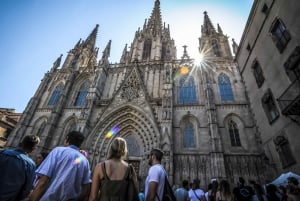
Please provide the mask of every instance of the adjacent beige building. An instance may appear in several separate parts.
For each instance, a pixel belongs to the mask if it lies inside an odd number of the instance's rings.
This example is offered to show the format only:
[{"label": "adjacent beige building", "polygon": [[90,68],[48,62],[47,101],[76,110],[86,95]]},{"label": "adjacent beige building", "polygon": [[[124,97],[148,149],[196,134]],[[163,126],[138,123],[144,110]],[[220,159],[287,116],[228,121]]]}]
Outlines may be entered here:
[{"label": "adjacent beige building", "polygon": [[110,40],[98,60],[99,48],[95,46],[98,29],[98,24],[86,40],[80,40],[68,53],[61,67],[61,56],[54,62],[53,66],[45,75],[39,87],[27,106],[19,123],[9,138],[8,146],[15,147],[23,136],[27,134],[37,134],[41,139],[38,151],[49,150],[62,144],[67,133],[72,130],[80,130],[87,137],[83,147],[90,153],[89,158],[92,168],[97,163],[105,160],[108,148],[112,140],[116,136],[124,137],[128,143],[129,151],[128,161],[134,165],[143,184],[148,170],[148,162],[147,155],[153,147],[160,147],[165,153],[163,164],[167,171],[172,183],[179,185],[183,179],[200,179],[202,187],[206,187],[212,178],[222,179],[227,178],[232,184],[236,183],[239,176],[259,181],[264,181],[264,158],[260,136],[251,112],[244,85],[238,68],[231,53],[228,38],[223,32],[220,25],[215,28],[205,11],[202,25],[198,47],[201,52],[206,52],[205,59],[201,64],[189,57],[188,48],[184,46],[181,58],[177,58],[177,49],[171,35],[170,26],[163,24],[160,9],[160,1],[156,0],[150,18],[145,21],[144,25],[135,32],[134,39],[129,47],[125,46],[119,63],[112,65],[109,61],[111,42]]},{"label": "adjacent beige building", "polygon": [[300,19],[300,2],[296,0],[256,0],[253,5],[246,27],[243,34],[236,58],[243,79],[245,84],[248,98],[251,104],[251,111],[253,112],[256,125],[261,136],[267,167],[266,175],[269,180],[284,172],[293,171],[299,174],[300,172],[300,106]]},{"label": "adjacent beige building", "polygon": [[21,113],[16,113],[14,109],[4,108],[0,108],[0,148],[3,148],[6,144],[8,138],[10,134],[18,122],[21,116]]}]

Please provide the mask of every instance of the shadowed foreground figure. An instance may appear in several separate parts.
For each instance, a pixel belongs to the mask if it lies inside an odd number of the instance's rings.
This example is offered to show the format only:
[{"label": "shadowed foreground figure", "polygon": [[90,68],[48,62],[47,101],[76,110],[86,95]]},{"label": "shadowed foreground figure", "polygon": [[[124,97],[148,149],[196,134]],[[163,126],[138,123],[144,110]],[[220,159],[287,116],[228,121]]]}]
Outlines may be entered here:
[{"label": "shadowed foreground figure", "polygon": [[2,173],[0,181],[0,201],[18,201],[22,199],[27,197],[32,188],[32,186],[35,176],[35,172],[36,166],[33,160],[29,158],[28,154],[33,152],[40,141],[39,137],[34,135],[28,135],[23,138],[20,144],[20,149],[12,149],[4,150],[0,152],[0,172]]}]

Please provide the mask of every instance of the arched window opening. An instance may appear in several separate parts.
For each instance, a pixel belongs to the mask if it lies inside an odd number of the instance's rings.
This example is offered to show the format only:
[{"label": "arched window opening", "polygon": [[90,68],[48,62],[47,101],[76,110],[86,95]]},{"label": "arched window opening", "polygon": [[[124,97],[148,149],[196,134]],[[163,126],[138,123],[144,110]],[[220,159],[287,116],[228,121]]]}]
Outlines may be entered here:
[{"label": "arched window opening", "polygon": [[221,56],[219,46],[217,40],[212,40],[212,45],[213,51],[215,55],[215,56],[220,57]]},{"label": "arched window opening", "polygon": [[168,43],[164,42],[162,44],[161,56],[161,60],[166,60],[167,58],[167,44]]},{"label": "arched window opening", "polygon": [[283,136],[278,136],[274,141],[276,148],[277,151],[279,155],[281,163],[282,163],[282,167],[285,168],[290,166],[296,163],[296,161],[294,157],[290,148],[290,145],[288,139]]},{"label": "arched window opening", "polygon": [[225,74],[223,73],[221,73],[218,78],[218,83],[220,92],[221,100],[222,101],[233,101],[234,97],[233,99],[233,94],[231,85],[229,77]]},{"label": "arched window opening", "polygon": [[73,105],[78,106],[83,106],[85,102],[88,91],[90,84],[90,82],[88,81],[83,84],[81,86],[78,93],[77,92],[77,96],[75,102],[75,104]]},{"label": "arched window opening", "polygon": [[73,131],[77,131],[77,126],[75,122],[73,122],[70,126],[69,128],[69,132]]},{"label": "arched window opening", "polygon": [[146,39],[148,40],[145,40],[144,45],[142,59],[144,60],[148,60],[146,59],[150,58],[151,54],[152,41],[150,39]]},{"label": "arched window opening", "polygon": [[38,136],[39,136],[43,135],[44,129],[45,131],[46,123],[47,122],[43,121],[40,126],[36,134]]},{"label": "arched window opening", "polygon": [[197,103],[196,95],[196,91],[193,77],[186,77],[181,79],[179,85],[180,83],[179,90],[179,101],[178,99],[179,104],[192,104]]},{"label": "arched window opening", "polygon": [[189,123],[185,126],[184,131],[184,147],[187,148],[194,148],[195,146],[194,130],[193,124],[191,123]]},{"label": "arched window opening", "polygon": [[52,106],[56,105],[59,99],[59,98],[61,95],[64,87],[63,84],[58,84],[60,85],[56,86],[55,90],[53,92],[51,97],[48,102],[48,106]]},{"label": "arched window opening", "polygon": [[241,146],[240,138],[239,133],[239,131],[236,123],[232,120],[231,119],[228,123],[229,134],[230,136],[231,145],[234,146]]}]

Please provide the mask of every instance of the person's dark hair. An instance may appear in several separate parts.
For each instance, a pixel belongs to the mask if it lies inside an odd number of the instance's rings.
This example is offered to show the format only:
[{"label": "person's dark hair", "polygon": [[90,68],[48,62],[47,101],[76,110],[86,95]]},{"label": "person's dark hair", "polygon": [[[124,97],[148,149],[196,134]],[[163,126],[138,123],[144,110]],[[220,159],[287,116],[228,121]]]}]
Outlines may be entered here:
[{"label": "person's dark hair", "polygon": [[155,148],[153,149],[152,149],[150,153],[151,155],[155,155],[157,160],[160,161],[162,160],[163,154],[163,152],[159,149]]},{"label": "person's dark hair", "polygon": [[183,180],[182,182],[182,186],[185,188],[188,188],[189,182],[187,180]]},{"label": "person's dark hair", "polygon": [[229,185],[228,181],[224,180],[221,180],[220,184],[219,187],[220,185],[220,190],[221,194],[225,196],[225,197],[231,194],[230,187],[230,183]]},{"label": "person's dark hair", "polygon": [[217,180],[214,180],[212,183],[212,185],[211,194],[208,196],[213,197],[212,200],[215,199],[217,190],[218,190],[218,187],[219,185]]},{"label": "person's dark hair", "polygon": [[47,152],[41,152],[40,154],[42,155],[43,159],[43,160],[47,157],[49,153]]},{"label": "person's dark hair", "polygon": [[78,147],[80,147],[83,142],[85,138],[83,134],[78,131],[71,131],[66,137],[67,143],[68,141],[70,145],[74,145]]},{"label": "person's dark hair", "polygon": [[25,150],[25,151],[32,152],[37,145],[38,143],[39,145],[40,139],[38,136],[34,135],[26,135],[22,140],[20,144],[21,148]]},{"label": "person's dark hair", "polygon": [[198,179],[194,179],[193,182],[193,189],[199,189],[200,187],[200,180]]},{"label": "person's dark hair", "polygon": [[240,184],[244,185],[245,183],[245,182],[244,178],[240,177],[239,176],[239,180],[238,180]]},{"label": "person's dark hair", "polygon": [[278,189],[282,190],[283,194],[286,194],[287,192],[287,191],[286,187],[285,187],[281,185],[277,187],[279,188]]},{"label": "person's dark hair", "polygon": [[294,184],[294,185],[298,186],[299,182],[298,181],[295,177],[289,177],[287,178],[288,182],[290,182]]}]

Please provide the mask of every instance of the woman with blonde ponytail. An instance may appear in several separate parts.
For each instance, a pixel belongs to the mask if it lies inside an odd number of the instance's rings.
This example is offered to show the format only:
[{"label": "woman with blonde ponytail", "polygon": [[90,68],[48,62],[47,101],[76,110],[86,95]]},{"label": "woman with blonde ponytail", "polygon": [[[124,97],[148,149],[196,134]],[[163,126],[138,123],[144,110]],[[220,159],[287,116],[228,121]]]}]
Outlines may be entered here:
[{"label": "woman with blonde ponytail", "polygon": [[127,153],[127,145],[125,139],[120,137],[116,137],[112,142],[110,146],[107,158],[104,162],[97,164],[94,170],[92,180],[92,184],[90,196],[88,201],[98,201],[96,200],[105,201],[115,200],[122,201],[127,201],[126,195],[122,194],[124,185],[129,177],[134,181],[135,188],[138,189],[137,181],[137,177],[135,172],[132,166],[128,164],[125,160]]}]

